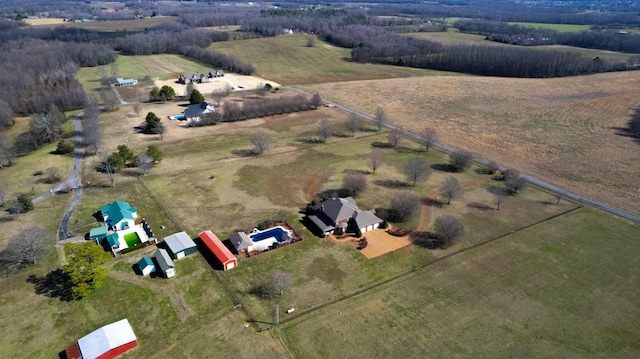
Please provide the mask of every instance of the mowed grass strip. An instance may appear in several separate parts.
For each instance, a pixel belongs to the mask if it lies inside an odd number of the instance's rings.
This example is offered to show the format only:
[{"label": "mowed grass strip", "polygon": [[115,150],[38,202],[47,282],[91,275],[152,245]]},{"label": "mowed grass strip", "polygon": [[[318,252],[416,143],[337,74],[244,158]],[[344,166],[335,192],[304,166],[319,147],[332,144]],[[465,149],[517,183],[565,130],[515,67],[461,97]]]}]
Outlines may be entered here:
[{"label": "mowed grass strip", "polygon": [[[303,84],[370,79],[399,78],[447,73],[441,72],[403,67],[368,64],[359,64],[350,61],[350,49],[333,46],[310,35],[287,35],[267,38],[221,42],[213,43],[208,49],[234,56],[255,66],[257,75],[285,85]],[[304,46],[310,37],[315,39],[315,47]]]},{"label": "mowed grass strip", "polygon": [[531,28],[547,29],[554,30],[560,32],[577,32],[590,30],[590,25],[568,24],[545,23],[525,22],[508,22],[508,24]]},{"label": "mowed grass strip", "polygon": [[548,221],[446,260],[382,288],[329,306],[285,325],[280,332],[297,358],[324,358],[338,355],[343,358],[421,357],[426,353],[434,357],[463,357],[522,358],[561,357],[565,358],[632,357],[640,355],[637,323],[640,318],[638,303],[640,283],[637,275],[630,275],[629,270],[637,271],[640,261],[636,255],[640,247],[638,226],[594,210],[585,208]]}]

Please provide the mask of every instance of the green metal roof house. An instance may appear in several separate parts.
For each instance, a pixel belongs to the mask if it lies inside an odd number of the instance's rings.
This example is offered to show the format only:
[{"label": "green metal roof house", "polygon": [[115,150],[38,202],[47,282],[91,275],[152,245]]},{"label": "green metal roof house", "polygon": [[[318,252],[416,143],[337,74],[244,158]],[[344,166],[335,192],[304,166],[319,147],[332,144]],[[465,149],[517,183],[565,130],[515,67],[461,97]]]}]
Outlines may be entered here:
[{"label": "green metal roof house", "polygon": [[101,226],[96,228],[92,228],[89,233],[89,239],[96,241],[99,245],[104,238],[105,240],[108,231],[108,227],[106,226]]},{"label": "green metal roof house", "polygon": [[173,259],[178,260],[186,256],[193,254],[198,251],[195,243],[189,236],[186,232],[182,231],[171,235],[163,239],[169,249],[173,257]]},{"label": "green metal roof house", "polygon": [[119,201],[114,201],[100,208],[105,224],[111,229],[116,230],[121,230],[130,228],[135,225],[135,220],[137,217],[137,212],[136,208],[130,206],[127,202]]}]

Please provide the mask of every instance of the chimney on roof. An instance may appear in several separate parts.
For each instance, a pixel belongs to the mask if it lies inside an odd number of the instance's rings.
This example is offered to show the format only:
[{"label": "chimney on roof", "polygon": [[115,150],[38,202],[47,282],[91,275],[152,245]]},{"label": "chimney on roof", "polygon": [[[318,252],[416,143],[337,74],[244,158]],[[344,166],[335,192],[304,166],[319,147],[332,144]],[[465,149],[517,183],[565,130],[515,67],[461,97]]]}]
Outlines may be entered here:
[{"label": "chimney on roof", "polygon": [[325,207],[326,206],[322,205],[321,204],[320,209],[323,213],[325,209]]}]

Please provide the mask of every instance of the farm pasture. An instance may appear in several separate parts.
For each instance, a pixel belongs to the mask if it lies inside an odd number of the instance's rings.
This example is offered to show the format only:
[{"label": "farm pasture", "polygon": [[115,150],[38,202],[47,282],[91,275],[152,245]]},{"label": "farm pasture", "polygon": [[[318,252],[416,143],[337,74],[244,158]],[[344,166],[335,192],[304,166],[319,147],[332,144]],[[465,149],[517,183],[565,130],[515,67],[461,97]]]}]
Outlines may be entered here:
[{"label": "farm pasture", "polygon": [[454,147],[470,151],[481,157],[495,161],[506,167],[514,168],[580,194],[640,214],[640,183],[636,180],[640,174],[640,166],[635,166],[638,148],[638,142],[623,134],[627,121],[640,102],[635,94],[640,76],[640,71],[632,71],[553,79],[517,79],[468,76],[435,76],[415,78],[343,82],[305,86],[310,91],[372,115],[378,106],[386,110],[391,123],[417,132],[428,126],[437,129],[441,142]]},{"label": "farm pasture", "polygon": [[434,357],[537,358],[543,356],[570,358],[630,357],[639,355],[637,321],[640,315],[637,303],[639,285],[637,276],[628,275],[629,268],[638,268],[638,226],[585,207],[496,240],[475,249],[455,255],[376,289],[329,305],[299,318],[285,322],[279,332],[296,358],[320,358],[331,356],[339,347],[341,358],[421,357],[425,352]]}]

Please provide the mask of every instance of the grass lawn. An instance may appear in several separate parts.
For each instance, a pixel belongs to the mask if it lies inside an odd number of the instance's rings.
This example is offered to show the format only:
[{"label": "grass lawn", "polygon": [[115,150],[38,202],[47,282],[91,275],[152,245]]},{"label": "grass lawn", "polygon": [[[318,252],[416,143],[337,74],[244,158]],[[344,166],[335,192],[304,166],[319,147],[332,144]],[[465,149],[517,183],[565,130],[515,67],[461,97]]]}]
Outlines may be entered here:
[{"label": "grass lawn", "polygon": [[575,32],[586,31],[590,29],[590,25],[565,24],[542,23],[522,22],[507,22],[511,25],[515,25],[532,28],[536,28],[549,29],[554,30],[560,32]]},{"label": "grass lawn", "polygon": [[335,356],[338,351],[343,358],[419,357],[427,353],[434,357],[461,357],[522,358],[556,357],[571,358],[626,358],[640,355],[640,346],[635,338],[640,334],[637,323],[640,318],[638,303],[640,283],[636,275],[629,275],[629,268],[638,268],[640,262],[636,254],[640,249],[639,226],[590,209],[581,209],[515,233],[486,245],[447,259],[373,291],[326,307],[285,324],[280,333],[297,358],[321,358]]},{"label": "grass lawn", "polygon": [[393,66],[354,63],[350,61],[350,49],[340,48],[324,42],[316,38],[314,47],[305,47],[309,35],[289,35],[268,38],[221,42],[213,43],[208,49],[235,56],[256,66],[257,75],[285,85],[319,83],[338,81],[348,81],[368,79],[378,79],[423,76],[434,74],[448,74],[442,72]]}]

